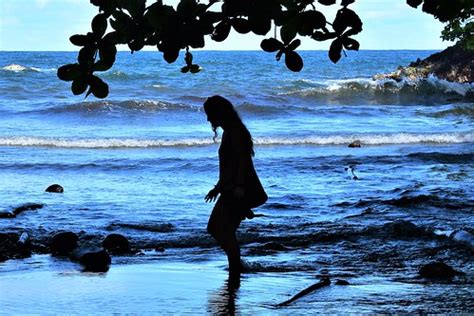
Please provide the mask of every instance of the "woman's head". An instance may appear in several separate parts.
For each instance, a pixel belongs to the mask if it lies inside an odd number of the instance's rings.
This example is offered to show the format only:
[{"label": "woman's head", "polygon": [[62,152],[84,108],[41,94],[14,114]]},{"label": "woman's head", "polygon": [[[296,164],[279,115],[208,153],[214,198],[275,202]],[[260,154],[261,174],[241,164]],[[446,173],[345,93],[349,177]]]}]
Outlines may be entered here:
[{"label": "woman's head", "polygon": [[215,135],[213,140],[216,140],[217,136],[217,128],[220,127],[224,128],[237,125],[238,126],[242,126],[245,132],[248,137],[248,142],[250,151],[253,156],[253,142],[250,134],[248,130],[243,123],[235,109],[230,101],[219,95],[215,95],[208,98],[204,103],[204,110],[207,116],[207,120],[210,122]]},{"label": "woman's head", "polygon": [[218,95],[207,98],[204,104],[204,109],[208,120],[211,124],[214,130],[218,127],[222,127],[230,124],[234,122],[241,122],[238,114],[230,101]]}]

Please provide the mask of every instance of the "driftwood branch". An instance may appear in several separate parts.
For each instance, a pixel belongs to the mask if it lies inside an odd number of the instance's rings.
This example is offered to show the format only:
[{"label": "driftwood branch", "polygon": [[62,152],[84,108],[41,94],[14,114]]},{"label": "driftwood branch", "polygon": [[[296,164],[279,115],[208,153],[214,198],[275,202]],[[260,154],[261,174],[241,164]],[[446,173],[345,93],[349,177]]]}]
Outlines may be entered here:
[{"label": "driftwood branch", "polygon": [[290,304],[296,300],[311,293],[312,292],[319,289],[330,285],[331,283],[330,279],[327,277],[321,279],[318,283],[314,284],[307,288],[301,291],[288,300],[283,302],[276,305],[278,307],[286,306]]}]

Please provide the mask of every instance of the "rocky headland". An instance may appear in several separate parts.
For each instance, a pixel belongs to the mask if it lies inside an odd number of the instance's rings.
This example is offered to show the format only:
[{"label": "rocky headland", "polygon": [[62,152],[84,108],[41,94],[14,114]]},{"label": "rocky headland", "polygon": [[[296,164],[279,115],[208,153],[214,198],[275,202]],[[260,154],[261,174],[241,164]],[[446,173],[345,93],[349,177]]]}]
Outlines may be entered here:
[{"label": "rocky headland", "polygon": [[387,79],[391,79],[399,82],[406,79],[413,80],[423,79],[432,76],[451,82],[462,83],[470,83],[474,82],[474,50],[468,50],[464,48],[462,44],[459,43],[440,52],[434,54],[422,60],[419,59],[405,67],[401,66],[394,72],[387,74],[378,74],[373,77],[374,80]]}]

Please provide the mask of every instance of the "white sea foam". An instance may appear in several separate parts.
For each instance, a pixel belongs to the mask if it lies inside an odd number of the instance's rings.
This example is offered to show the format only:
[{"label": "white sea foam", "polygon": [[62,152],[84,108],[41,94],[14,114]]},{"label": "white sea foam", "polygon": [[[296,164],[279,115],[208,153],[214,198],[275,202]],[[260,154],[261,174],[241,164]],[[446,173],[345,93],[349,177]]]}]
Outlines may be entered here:
[{"label": "white sea foam", "polygon": [[29,68],[18,64],[11,64],[6,66],[5,66],[1,69],[8,71],[18,72],[27,70]]},{"label": "white sea foam", "polygon": [[[451,133],[429,134],[414,134],[406,133],[369,135],[358,135],[344,136],[340,135],[326,136],[286,137],[261,137],[254,140],[255,145],[263,146],[268,145],[346,145],[357,140],[363,145],[408,144],[434,143],[443,144],[470,143],[474,143],[474,132],[469,133]],[[145,148],[168,147],[187,147],[204,146],[214,144],[211,138],[194,138],[170,140],[146,139],[130,139],[112,138],[90,139],[58,138],[18,136],[20,137],[0,137],[0,146],[48,147],[73,148]]]},{"label": "white sea foam", "polygon": [[345,145],[358,140],[363,145],[375,145],[398,144],[436,143],[443,144],[467,143],[474,142],[474,133],[453,133],[431,134],[420,134],[399,133],[395,134],[375,134],[343,136],[342,135],[326,136],[312,136],[296,138],[260,138],[255,140],[255,145]]},{"label": "white sea foam", "polygon": [[50,147],[73,148],[137,148],[160,147],[198,146],[213,144],[212,139],[189,139],[167,140],[128,139],[113,138],[91,139],[58,138],[38,137],[22,137],[0,137],[0,146],[11,146],[34,147]]},{"label": "white sea foam", "polygon": [[448,81],[443,79],[440,79],[432,75],[430,75],[426,80],[431,84],[434,86],[447,93],[452,92],[465,96],[469,91],[474,91],[474,83],[466,83],[462,84]]},{"label": "white sea foam", "polygon": [[6,71],[17,72],[31,71],[32,72],[47,72],[56,71],[56,68],[49,68],[45,69],[36,67],[29,67],[18,64],[12,64],[2,67],[2,70]]}]

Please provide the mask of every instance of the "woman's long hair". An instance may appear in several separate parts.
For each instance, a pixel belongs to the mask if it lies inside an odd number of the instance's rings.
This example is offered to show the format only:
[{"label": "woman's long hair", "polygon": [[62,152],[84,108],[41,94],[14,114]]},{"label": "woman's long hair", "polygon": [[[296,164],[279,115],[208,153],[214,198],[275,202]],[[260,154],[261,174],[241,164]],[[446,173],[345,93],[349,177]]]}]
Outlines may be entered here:
[{"label": "woman's long hair", "polygon": [[[237,112],[230,101],[219,95],[215,95],[208,98],[204,103],[204,109],[207,115],[218,116],[222,119],[221,120],[230,124],[239,125],[243,128],[246,138],[247,145],[250,152],[252,156],[254,156],[253,141],[250,133]],[[213,139],[216,141],[218,135],[217,132],[217,126],[212,125],[212,129],[214,133]]]}]

